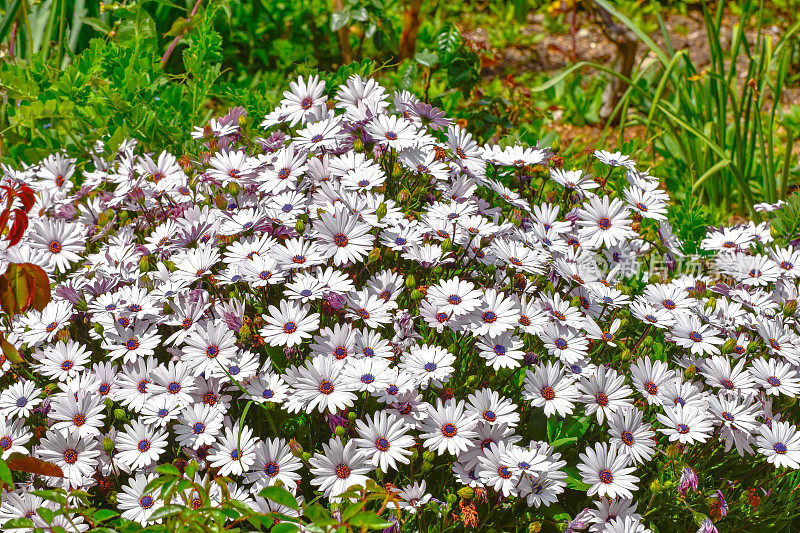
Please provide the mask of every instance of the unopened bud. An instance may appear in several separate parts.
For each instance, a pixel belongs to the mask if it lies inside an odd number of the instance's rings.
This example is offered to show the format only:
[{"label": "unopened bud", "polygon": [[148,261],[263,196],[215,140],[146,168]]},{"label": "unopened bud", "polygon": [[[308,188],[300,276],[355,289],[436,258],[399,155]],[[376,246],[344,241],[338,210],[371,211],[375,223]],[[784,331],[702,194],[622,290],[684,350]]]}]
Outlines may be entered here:
[{"label": "unopened bud", "polygon": [[696,367],[693,365],[691,365],[686,368],[684,375],[687,380],[690,380],[694,378],[696,373]]},{"label": "unopened bud", "polygon": [[298,219],[296,222],[295,227],[296,231],[300,234],[303,234],[305,229],[305,224],[302,220]]},{"label": "unopened bud", "polygon": [[127,416],[126,412],[122,409],[115,409],[114,412],[114,416],[116,420],[126,420]]},{"label": "unopened bud", "polygon": [[139,264],[139,270],[143,273],[148,272],[150,268],[150,265],[148,256],[144,256],[140,259]]},{"label": "unopened bud", "polygon": [[797,300],[791,300],[786,303],[783,309],[783,313],[786,318],[790,317],[794,315],[797,309],[798,305]]},{"label": "unopened bud", "polygon": [[423,453],[423,460],[427,462],[431,462],[435,459],[435,455],[432,451],[428,450],[424,452]]},{"label": "unopened bud", "polygon": [[458,496],[466,500],[471,500],[474,498],[475,492],[472,487],[461,487],[457,492]]},{"label": "unopened bud", "polygon": [[424,474],[428,472],[432,469],[433,464],[426,462],[424,462],[421,466],[420,471],[423,475]]},{"label": "unopened bud", "polygon": [[737,343],[736,339],[729,339],[723,344],[721,348],[721,352],[723,355],[728,354],[732,352],[736,346]]},{"label": "unopened bud", "polygon": [[391,177],[396,180],[398,180],[402,177],[403,173],[403,171],[399,164],[395,163],[395,164],[392,169]]},{"label": "unopened bud", "polygon": [[414,289],[411,294],[411,299],[416,302],[422,299],[424,297],[423,296],[422,292],[416,289]]},{"label": "unopened bud", "polygon": [[381,202],[378,207],[376,211],[376,215],[379,222],[381,220],[386,216],[388,210],[386,204],[383,202]]},{"label": "unopened bud", "polygon": [[405,285],[408,290],[414,290],[416,287],[416,281],[413,275],[410,275],[406,278]]},{"label": "unopened bud", "polygon": [[293,455],[297,457],[302,457],[303,452],[303,448],[301,444],[295,439],[290,439],[289,444],[290,450]]},{"label": "unopened bud", "polygon": [[115,445],[112,439],[108,437],[105,437],[102,444],[103,449],[109,454],[114,450],[115,446]]},{"label": "unopened bud", "polygon": [[380,259],[381,255],[381,248],[374,248],[369,252],[368,257],[368,263],[371,263]]},{"label": "unopened bud", "polygon": [[363,141],[360,137],[356,137],[354,141],[354,151],[360,153],[364,151],[364,145]]},{"label": "unopened bud", "polygon": [[447,238],[442,242],[441,247],[442,251],[446,253],[447,252],[449,252],[452,248],[452,243],[451,239]]},{"label": "unopened bud", "polygon": [[345,428],[342,426],[337,426],[335,429],[334,434],[339,437],[344,437],[346,433]]},{"label": "unopened bud", "polygon": [[348,413],[348,418],[351,422],[356,420],[358,416],[356,412],[351,411],[351,412]]},{"label": "unopened bud", "polygon": [[242,128],[246,128],[247,124],[247,117],[244,115],[240,115],[238,118],[238,123],[241,129]]}]

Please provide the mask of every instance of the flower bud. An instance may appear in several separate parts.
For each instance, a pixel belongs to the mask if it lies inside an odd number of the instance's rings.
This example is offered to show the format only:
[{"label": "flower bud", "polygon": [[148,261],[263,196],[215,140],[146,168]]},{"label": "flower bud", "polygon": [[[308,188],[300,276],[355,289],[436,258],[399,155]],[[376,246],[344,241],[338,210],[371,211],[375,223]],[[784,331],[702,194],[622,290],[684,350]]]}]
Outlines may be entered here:
[{"label": "flower bud", "polygon": [[668,459],[673,460],[678,459],[682,453],[682,447],[676,443],[672,443],[667,446],[666,451],[666,455]]},{"label": "flower bud", "polygon": [[138,265],[141,272],[144,273],[148,272],[150,268],[149,260],[148,256],[143,256],[140,260]]},{"label": "flower bud", "polygon": [[388,210],[386,204],[383,202],[381,202],[378,207],[376,211],[376,215],[379,222],[380,221],[386,216]]},{"label": "flower bud", "polygon": [[423,453],[423,460],[426,462],[431,462],[435,459],[435,455],[433,451],[428,450]]},{"label": "flower bud", "polygon": [[423,475],[424,474],[428,472],[432,469],[433,464],[426,462],[424,462],[421,466],[420,471]]},{"label": "flower bud", "polygon": [[461,487],[457,492],[458,496],[466,500],[471,500],[474,498],[475,492],[472,487]]},{"label": "flower bud", "polygon": [[109,454],[114,450],[115,446],[115,445],[112,439],[108,437],[105,437],[102,444],[104,451]]},{"label": "flower bud", "polygon": [[798,305],[797,300],[791,300],[786,303],[783,309],[783,313],[785,317],[792,317],[795,313],[797,309]]},{"label": "flower bud", "polygon": [[346,433],[345,428],[342,426],[337,426],[334,432],[336,436],[340,437],[344,437]]},{"label": "flower bud", "polygon": [[448,494],[446,499],[447,503],[452,504],[450,505],[455,504],[458,498],[458,497],[455,493],[451,493],[449,494]]},{"label": "flower bud", "polygon": [[124,409],[115,409],[114,412],[114,416],[116,420],[125,420],[127,419],[127,415]]},{"label": "flower bud", "polygon": [[240,191],[240,187],[238,183],[234,182],[229,182],[226,188],[229,193],[234,197],[238,195]]},{"label": "flower bud", "polygon": [[365,147],[363,141],[360,137],[356,137],[354,141],[354,151],[359,153],[363,152]]},{"label": "flower bud", "polygon": [[417,302],[423,298],[423,296],[422,292],[416,289],[414,289],[411,294],[411,299],[416,302]]},{"label": "flower bud", "polygon": [[705,308],[710,311],[714,311],[716,307],[716,297],[713,296],[709,298],[707,304],[706,302]]},{"label": "flower bud", "polygon": [[369,251],[368,258],[367,264],[372,263],[380,259],[381,255],[381,248],[376,247]]},{"label": "flower bud", "polygon": [[303,460],[307,462],[309,461],[311,457],[311,453],[307,452],[303,452],[301,455]]},{"label": "flower bud", "polygon": [[250,335],[251,331],[247,324],[243,324],[239,330],[239,332],[240,336],[244,337],[248,337]]},{"label": "flower bud", "polygon": [[94,329],[97,334],[101,336],[103,335],[104,328],[103,327],[101,324],[96,322],[94,326]]},{"label": "flower bud", "polygon": [[303,448],[301,444],[295,439],[291,439],[289,442],[289,446],[292,454],[297,457],[302,457],[303,452]]},{"label": "flower bud", "polygon": [[348,419],[352,422],[356,420],[357,418],[357,413],[352,411],[348,413]]},{"label": "flower bud", "polygon": [[650,488],[651,492],[655,494],[661,491],[663,487],[661,483],[658,479],[656,479],[650,484]]},{"label": "flower bud", "polygon": [[302,220],[298,219],[296,222],[295,227],[296,231],[300,234],[303,234],[305,229],[305,224]]},{"label": "flower bud", "polygon": [[403,173],[403,171],[399,164],[395,163],[392,169],[391,177],[396,180],[398,180],[402,177]]},{"label": "flower bud", "polygon": [[723,355],[728,354],[732,352],[736,346],[737,343],[736,339],[729,339],[723,344],[721,348],[721,352]]},{"label": "flower bud", "polygon": [[240,115],[238,118],[238,124],[240,128],[246,128],[247,124],[247,117],[244,115]]},{"label": "flower bud", "polygon": [[436,265],[436,266],[433,270],[433,275],[437,278],[439,278],[442,274],[443,270],[441,266],[442,265]]},{"label": "flower bud", "polygon": [[413,275],[410,275],[406,278],[405,285],[408,290],[414,290],[416,287],[416,281]]},{"label": "flower bud", "polygon": [[696,371],[696,367],[693,365],[691,365],[685,369],[684,375],[687,380],[691,380],[695,377]]},{"label": "flower bud", "polygon": [[451,239],[447,238],[442,242],[441,247],[442,251],[446,253],[447,252],[449,252],[452,248],[452,243]]}]

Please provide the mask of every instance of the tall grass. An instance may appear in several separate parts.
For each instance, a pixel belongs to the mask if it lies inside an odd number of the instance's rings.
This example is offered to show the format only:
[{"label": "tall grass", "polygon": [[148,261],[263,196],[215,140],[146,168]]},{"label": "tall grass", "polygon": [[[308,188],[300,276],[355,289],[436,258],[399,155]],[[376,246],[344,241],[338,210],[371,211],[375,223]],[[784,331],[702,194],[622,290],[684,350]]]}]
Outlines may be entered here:
[{"label": "tall grass", "polygon": [[[648,51],[631,76],[627,78],[604,66],[586,62],[577,63],[557,77],[534,90],[544,90],[576,70],[589,66],[621,79],[629,86],[610,118],[621,117],[618,133],[621,144],[626,128],[636,125],[644,126],[643,138],[649,144],[654,156],[664,159],[666,166],[679,174],[674,182],[682,183],[685,175],[691,176],[692,191],[720,217],[730,212],[745,212],[757,220],[759,216],[752,207],[757,202],[774,202],[787,197],[793,170],[792,148],[797,140],[797,128],[785,121],[781,100],[792,56],[791,38],[800,28],[800,23],[793,25],[776,42],[763,31],[765,22],[763,1],[744,0],[737,5],[742,9],[738,23],[731,28],[730,48],[722,48],[721,37],[727,30],[724,20],[726,2],[719,2],[713,9],[703,0],[702,9],[710,55],[710,64],[701,71],[693,62],[686,50],[675,50],[657,3],[651,0],[664,41],[662,48],[640,27],[614,7],[614,1],[594,0],[600,6],[636,34]],[[604,137],[611,132],[607,126]]]}]

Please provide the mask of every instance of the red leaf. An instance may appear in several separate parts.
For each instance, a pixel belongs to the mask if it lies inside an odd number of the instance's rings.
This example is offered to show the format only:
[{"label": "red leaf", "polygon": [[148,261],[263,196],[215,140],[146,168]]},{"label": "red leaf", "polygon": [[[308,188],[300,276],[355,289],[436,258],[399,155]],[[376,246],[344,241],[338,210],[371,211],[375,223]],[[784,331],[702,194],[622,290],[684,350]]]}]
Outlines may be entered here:
[{"label": "red leaf", "polygon": [[10,209],[5,209],[0,216],[0,233],[5,228],[10,214]]},{"label": "red leaf", "polygon": [[6,461],[7,465],[12,470],[21,471],[43,476],[52,477],[64,477],[63,471],[57,465],[37,459],[33,457],[23,455],[19,453],[12,453]]},{"label": "red leaf", "polygon": [[33,206],[35,202],[35,197],[33,192],[28,186],[24,184],[20,184],[19,189],[17,192],[19,197],[23,204],[26,213],[30,211]]},{"label": "red leaf", "polygon": [[4,357],[13,363],[19,363],[23,361],[17,350],[15,346],[14,346],[6,340],[4,336],[0,332],[0,348]]},{"label": "red leaf", "polygon": [[5,313],[11,318],[12,318],[19,313],[19,309],[8,279],[4,274],[0,278],[0,306]]},{"label": "red leaf", "polygon": [[33,294],[33,289],[32,285],[34,280],[30,279],[20,264],[10,263],[4,276],[8,279],[10,291],[15,299],[18,312],[22,313],[29,307],[32,302]]},{"label": "red leaf", "polygon": [[49,302],[51,298],[50,282],[45,271],[40,267],[34,264],[28,263],[24,263],[19,265],[28,280],[29,287],[31,290],[33,307],[41,312]]},{"label": "red leaf", "polygon": [[20,209],[16,209],[13,223],[6,238],[9,242],[8,247],[14,246],[19,243],[24,233],[28,226],[28,218],[26,213]]}]

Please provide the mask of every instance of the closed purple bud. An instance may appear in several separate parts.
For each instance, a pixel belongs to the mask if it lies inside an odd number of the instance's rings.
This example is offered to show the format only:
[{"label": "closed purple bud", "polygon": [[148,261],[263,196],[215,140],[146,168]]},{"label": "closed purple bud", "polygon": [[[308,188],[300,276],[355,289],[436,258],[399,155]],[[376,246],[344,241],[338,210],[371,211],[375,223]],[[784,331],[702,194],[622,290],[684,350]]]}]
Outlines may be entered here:
[{"label": "closed purple bud", "polygon": [[344,308],[346,302],[344,297],[341,295],[333,292],[329,292],[324,295],[324,300],[333,308],[338,310]]},{"label": "closed purple bud", "polygon": [[534,352],[533,351],[529,351],[525,353],[524,357],[524,361],[527,365],[532,366],[538,364],[539,360],[538,355]]},{"label": "closed purple bud", "polygon": [[718,531],[714,524],[710,519],[706,517],[701,523],[697,533],[718,533]]},{"label": "closed purple bud", "polygon": [[693,492],[698,490],[698,479],[696,474],[694,470],[686,466],[682,471],[678,486],[679,491],[681,496],[685,496],[686,491],[690,488]]},{"label": "closed purple bud", "polygon": [[728,505],[724,498],[723,493],[719,490],[717,490],[717,496],[720,502],[720,513],[722,516],[726,516],[728,512]]}]

